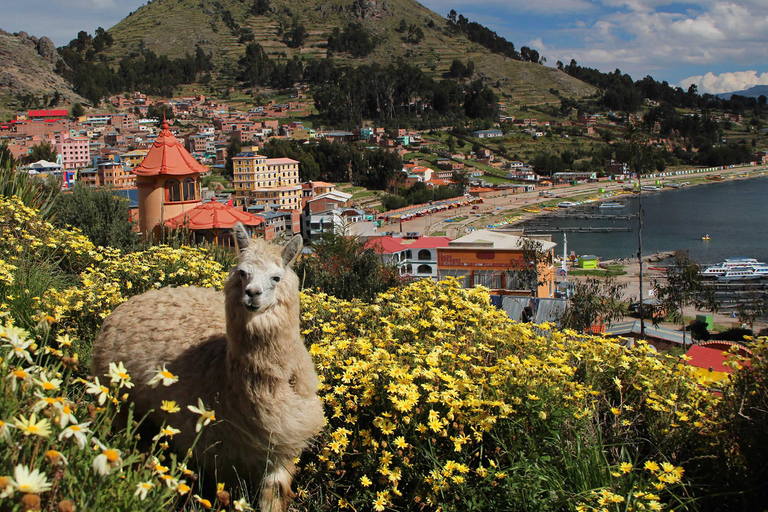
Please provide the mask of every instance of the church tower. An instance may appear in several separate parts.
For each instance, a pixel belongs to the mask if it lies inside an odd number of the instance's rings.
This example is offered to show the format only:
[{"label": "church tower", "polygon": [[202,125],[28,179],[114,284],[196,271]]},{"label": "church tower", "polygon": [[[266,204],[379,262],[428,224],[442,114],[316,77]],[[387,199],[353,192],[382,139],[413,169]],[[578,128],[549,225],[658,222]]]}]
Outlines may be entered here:
[{"label": "church tower", "polygon": [[170,131],[167,123],[164,119],[161,131],[150,150],[139,166],[134,169],[138,193],[139,225],[142,234],[146,239],[152,234],[159,235],[159,224],[165,220],[175,217],[201,204],[200,175],[209,169],[196,161]]}]

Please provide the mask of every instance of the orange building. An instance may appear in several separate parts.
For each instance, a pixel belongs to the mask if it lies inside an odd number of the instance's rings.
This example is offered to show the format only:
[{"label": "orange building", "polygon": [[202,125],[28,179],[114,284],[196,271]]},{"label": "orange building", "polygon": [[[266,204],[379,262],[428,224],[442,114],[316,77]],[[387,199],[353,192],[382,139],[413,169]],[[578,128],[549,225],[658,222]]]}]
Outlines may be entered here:
[{"label": "orange building", "polygon": [[138,191],[139,219],[140,232],[146,236],[155,231],[157,227],[163,220],[175,217],[201,204],[200,175],[209,170],[193,158],[170,131],[167,122],[164,122],[160,133],[141,164],[132,171],[136,176],[136,186]]},{"label": "orange building", "polygon": [[444,247],[437,248],[438,280],[451,276],[462,279],[463,285],[468,288],[480,285],[488,287],[494,294],[531,296],[531,289],[521,282],[520,270],[527,268],[530,257],[526,252],[534,250],[532,244],[530,249],[527,241],[538,244],[539,255],[537,297],[544,298],[554,298],[554,250],[556,244],[547,240],[522,237],[498,231],[480,230],[450,242]]},{"label": "orange building", "polygon": [[131,172],[129,168],[120,163],[108,161],[99,164],[97,168],[99,186],[123,189],[135,187],[135,176]]}]

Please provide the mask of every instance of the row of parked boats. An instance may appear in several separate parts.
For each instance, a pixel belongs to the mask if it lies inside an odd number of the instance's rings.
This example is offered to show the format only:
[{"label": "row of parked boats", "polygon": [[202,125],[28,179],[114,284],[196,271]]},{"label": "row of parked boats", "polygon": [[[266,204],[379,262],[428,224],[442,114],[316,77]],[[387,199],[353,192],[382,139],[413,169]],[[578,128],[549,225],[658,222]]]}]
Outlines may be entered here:
[{"label": "row of parked boats", "polygon": [[706,268],[701,272],[702,276],[715,278],[720,281],[735,281],[759,279],[768,277],[768,265],[753,258],[729,258],[723,262]]}]

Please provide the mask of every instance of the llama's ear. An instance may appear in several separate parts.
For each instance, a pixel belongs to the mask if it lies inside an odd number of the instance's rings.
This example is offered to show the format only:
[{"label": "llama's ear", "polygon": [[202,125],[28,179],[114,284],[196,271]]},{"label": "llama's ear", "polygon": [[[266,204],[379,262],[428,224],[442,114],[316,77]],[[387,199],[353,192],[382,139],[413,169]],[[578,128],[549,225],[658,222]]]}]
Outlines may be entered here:
[{"label": "llama's ear", "polygon": [[240,221],[234,226],[235,242],[236,240],[237,252],[239,253],[249,246],[250,241],[250,237],[244,226]]},{"label": "llama's ear", "polygon": [[294,263],[302,249],[303,245],[303,240],[301,236],[297,234],[286,244],[283,246],[282,253],[282,257],[284,265],[287,268],[291,266]]}]

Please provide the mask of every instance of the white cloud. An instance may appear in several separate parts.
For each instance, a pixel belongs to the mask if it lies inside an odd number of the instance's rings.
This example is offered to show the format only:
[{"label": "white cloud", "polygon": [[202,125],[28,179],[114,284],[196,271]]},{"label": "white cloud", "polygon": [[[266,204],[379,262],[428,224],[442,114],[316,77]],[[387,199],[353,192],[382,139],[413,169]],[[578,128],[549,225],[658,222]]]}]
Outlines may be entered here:
[{"label": "white cloud", "polygon": [[637,78],[659,69],[673,70],[682,66],[705,66],[710,69],[717,64],[721,69],[725,63],[732,67],[748,68],[768,59],[768,2],[749,0],[737,4],[730,1],[701,0],[690,9],[680,12],[679,5],[664,6],[673,2],[664,0],[601,0],[606,4],[628,7],[610,10],[599,17],[588,20],[584,27],[575,22],[567,35],[573,43],[569,48],[556,44],[557,39],[553,33],[545,34],[549,43],[548,57],[566,62],[573,58],[583,65],[607,70],[617,67]]},{"label": "white cloud", "polygon": [[732,92],[744,90],[757,85],[768,85],[768,72],[759,73],[753,69],[748,71],[732,72],[727,72],[716,75],[711,72],[701,75],[693,76],[686,78],[679,82],[679,86],[686,89],[692,84],[696,84],[700,93],[709,93],[714,94]]},{"label": "white cloud", "polygon": [[534,39],[529,41],[527,44],[530,48],[532,48],[540,52],[540,53],[545,51],[548,49],[544,42],[543,41],[541,37]]}]

